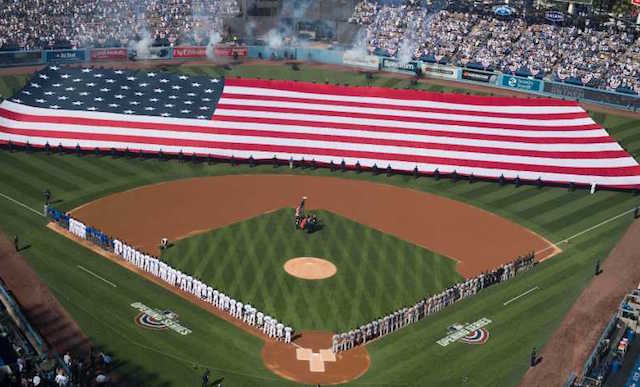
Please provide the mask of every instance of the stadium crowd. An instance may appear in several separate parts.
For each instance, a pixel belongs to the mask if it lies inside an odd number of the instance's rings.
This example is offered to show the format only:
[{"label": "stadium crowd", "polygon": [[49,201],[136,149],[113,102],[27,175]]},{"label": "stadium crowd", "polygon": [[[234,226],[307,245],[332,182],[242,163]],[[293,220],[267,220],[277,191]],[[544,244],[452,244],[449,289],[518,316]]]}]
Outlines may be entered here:
[{"label": "stadium crowd", "polygon": [[458,4],[449,8],[428,12],[422,5],[412,2],[390,4],[364,0],[355,7],[354,14],[350,21],[366,28],[366,40],[363,45],[377,55],[399,56],[400,48],[409,44],[412,49],[412,58],[430,62],[445,63],[481,69],[494,70],[525,76],[545,77],[558,81],[632,93],[640,93],[640,80],[638,76],[640,45],[636,31],[620,22],[607,21],[600,23],[573,23],[568,20],[553,22],[540,16],[523,18],[516,14],[508,17]]},{"label": "stadium crowd", "polygon": [[171,0],[167,1],[153,0],[27,0],[23,1],[7,0],[0,0],[0,49],[42,49],[47,48],[114,47],[127,46],[130,42],[148,38],[154,40],[158,45],[200,42],[208,39],[212,31],[222,33],[222,17],[237,15],[240,11],[237,0]]},{"label": "stadium crowd", "polygon": [[535,265],[535,254],[531,253],[523,257],[519,257],[510,263],[505,264],[494,270],[483,273],[464,282],[458,283],[433,296],[419,300],[413,305],[401,308],[394,312],[351,330],[333,335],[332,342],[332,348],[333,352],[345,351],[391,333],[423,319],[441,310],[447,306],[474,295],[483,289],[514,277],[519,273],[530,270]]}]

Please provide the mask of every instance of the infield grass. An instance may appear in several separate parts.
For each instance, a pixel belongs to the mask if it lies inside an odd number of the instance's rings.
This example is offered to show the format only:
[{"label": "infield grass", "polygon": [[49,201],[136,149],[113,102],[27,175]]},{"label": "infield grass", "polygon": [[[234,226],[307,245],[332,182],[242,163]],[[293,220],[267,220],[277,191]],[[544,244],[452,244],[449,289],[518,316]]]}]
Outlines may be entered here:
[{"label": "infield grass", "polygon": [[[32,245],[22,253],[93,342],[115,356],[121,373],[136,378],[146,386],[176,386],[198,385],[202,368],[194,369],[193,364],[211,366],[215,376],[224,374],[226,386],[286,386],[292,384],[276,377],[263,367],[260,357],[260,341],[74,243],[44,228],[45,220],[0,197],[0,228],[9,235],[18,234],[24,242]],[[368,347],[372,358],[371,370],[351,385],[450,386],[514,386],[526,370],[531,346],[541,348],[592,276],[596,258],[603,260],[632,220],[630,214],[573,240],[560,255],[537,266],[535,271],[490,289]],[[155,182],[189,177],[243,173],[283,173],[331,175],[327,170],[293,170],[260,166],[252,169],[245,166],[232,167],[227,164],[208,165],[123,157],[30,154],[0,151],[0,191],[37,209],[42,208],[42,191],[48,187],[53,193],[54,205],[67,210],[104,195]],[[467,183],[433,179],[335,172],[343,178],[370,180],[434,193],[478,206],[525,225],[552,241],[564,239],[640,204],[640,199],[629,193],[601,191],[592,196],[584,190],[573,192],[560,188],[513,187],[484,182]],[[170,309],[179,314],[181,322],[194,332],[185,337],[167,332],[146,331],[134,325],[135,311],[129,306],[135,300],[159,309]],[[456,322],[471,322],[483,317],[491,318],[489,342],[481,346],[454,344],[442,349],[435,341],[446,335],[446,327]],[[640,133],[637,129],[638,121],[629,118],[595,113],[593,117],[636,156],[640,150]],[[79,264],[119,285],[113,288],[79,270]],[[540,289],[505,307],[502,303],[536,286]],[[331,77],[353,77],[350,83],[355,85],[359,74],[332,72]],[[301,71],[305,76],[322,82],[326,74]],[[285,70],[273,69],[272,78],[291,76]],[[252,77],[250,70],[240,66],[233,69]]]},{"label": "infield grass", "polygon": [[[165,261],[183,272],[191,273],[243,302],[258,305],[265,314],[273,316],[299,330],[318,330],[339,331],[348,330],[396,309],[401,305],[410,304],[427,294],[432,294],[463,279],[455,270],[455,261],[327,211],[313,211],[326,226],[311,234],[293,229],[294,209],[283,209],[222,228],[178,241],[162,255]],[[297,257],[317,257],[326,259],[337,265],[338,271],[333,277],[318,282],[295,278],[284,271],[283,266],[287,260]]]}]

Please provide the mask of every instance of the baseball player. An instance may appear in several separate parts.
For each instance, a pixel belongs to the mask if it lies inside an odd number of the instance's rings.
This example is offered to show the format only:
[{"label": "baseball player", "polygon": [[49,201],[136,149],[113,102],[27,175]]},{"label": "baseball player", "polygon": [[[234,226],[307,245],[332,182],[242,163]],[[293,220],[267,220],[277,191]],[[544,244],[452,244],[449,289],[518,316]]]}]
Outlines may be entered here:
[{"label": "baseball player", "polygon": [[228,312],[231,316],[235,316],[236,308],[236,303],[237,303],[235,299],[231,299],[229,302],[229,307]]},{"label": "baseball player", "polygon": [[283,324],[279,322],[276,326],[276,335],[280,341],[281,340],[284,338],[284,324]]},{"label": "baseball player", "polygon": [[244,306],[242,302],[237,302],[236,305],[236,312],[234,316],[236,318],[242,320],[242,315]]},{"label": "baseball player", "polygon": [[208,286],[206,290],[206,302],[210,304],[212,303],[213,297],[213,288],[210,286]]},{"label": "baseball player", "polygon": [[249,325],[254,326],[256,325],[256,308],[250,306],[249,313],[249,319],[248,321]]},{"label": "baseball player", "polygon": [[249,323],[249,315],[251,307],[251,305],[249,304],[245,304],[244,307],[243,322],[248,323]]},{"label": "baseball player", "polygon": [[264,322],[264,315],[263,313],[258,311],[256,315],[257,319],[256,325],[259,327],[262,327]]},{"label": "baseball player", "polygon": [[341,337],[337,334],[334,334],[332,337],[332,352],[334,353],[338,352],[339,348],[338,349],[339,341],[339,337]]},{"label": "baseball player", "polygon": [[291,327],[287,326],[284,329],[284,334],[285,334],[284,338],[284,342],[288,344],[289,343],[291,343],[293,330],[292,329]]},{"label": "baseball player", "polygon": [[271,316],[268,315],[264,317],[264,324],[262,327],[262,333],[266,335],[269,328],[269,327],[271,320]]},{"label": "baseball player", "polygon": [[355,337],[355,333],[352,329],[348,332],[347,349],[350,349],[354,347]]},{"label": "baseball player", "polygon": [[212,300],[212,304],[217,308],[219,308],[219,291],[215,289],[213,291]]}]

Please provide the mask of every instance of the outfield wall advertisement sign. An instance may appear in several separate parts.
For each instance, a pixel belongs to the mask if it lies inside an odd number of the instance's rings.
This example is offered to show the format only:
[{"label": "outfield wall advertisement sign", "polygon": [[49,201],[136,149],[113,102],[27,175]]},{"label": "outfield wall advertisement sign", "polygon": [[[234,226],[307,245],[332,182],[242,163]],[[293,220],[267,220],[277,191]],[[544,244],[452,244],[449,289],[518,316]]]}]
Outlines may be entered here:
[{"label": "outfield wall advertisement sign", "polygon": [[91,49],[90,55],[91,61],[106,60],[126,60],[128,52],[126,48],[107,48],[103,49]]},{"label": "outfield wall advertisement sign", "polygon": [[0,52],[0,66],[26,65],[33,64],[41,64],[43,60],[42,51],[17,51],[15,52]]},{"label": "outfield wall advertisement sign", "polygon": [[544,92],[575,99],[587,99],[601,102],[629,107],[633,107],[640,106],[640,98],[636,96],[617,93],[613,93],[600,90],[582,87],[562,83],[548,82],[544,82]]},{"label": "outfield wall advertisement sign", "polygon": [[202,58],[206,57],[206,46],[186,46],[182,47],[177,47],[173,49],[173,58]]},{"label": "outfield wall advertisement sign", "polygon": [[506,75],[503,75],[501,85],[507,87],[529,91],[534,91],[538,92],[542,90],[542,82],[539,80],[513,76],[504,74]]},{"label": "outfield wall advertisement sign", "polygon": [[463,69],[462,72],[462,79],[481,82],[490,83],[495,83],[496,75],[495,73],[486,71],[479,70]]},{"label": "outfield wall advertisement sign", "polygon": [[407,73],[411,73],[415,74],[418,68],[418,62],[413,61],[404,63],[397,61],[399,60],[387,58],[382,58],[382,68],[391,71]]},{"label": "outfield wall advertisement sign", "polygon": [[86,60],[86,50],[57,50],[55,51],[47,51],[45,55],[46,62],[60,63],[65,62],[73,62],[82,61]]},{"label": "outfield wall advertisement sign", "polygon": [[423,72],[426,76],[435,78],[452,79],[458,79],[458,68],[456,67],[434,63],[423,63],[421,67]]},{"label": "outfield wall advertisement sign", "polygon": [[235,56],[242,57],[246,57],[248,54],[248,46],[216,46],[214,50],[215,56],[231,57]]},{"label": "outfield wall advertisement sign", "polygon": [[361,51],[349,50],[344,52],[343,57],[343,63],[348,65],[378,70],[380,65],[379,59],[377,56],[364,54]]}]

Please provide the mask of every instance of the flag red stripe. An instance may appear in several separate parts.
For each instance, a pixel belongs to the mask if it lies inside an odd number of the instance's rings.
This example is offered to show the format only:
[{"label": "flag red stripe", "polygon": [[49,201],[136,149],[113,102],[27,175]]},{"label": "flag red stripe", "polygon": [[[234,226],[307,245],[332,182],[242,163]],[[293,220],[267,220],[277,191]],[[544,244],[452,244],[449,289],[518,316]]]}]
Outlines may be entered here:
[{"label": "flag red stripe", "polygon": [[[413,141],[381,139],[303,133],[295,133],[272,131],[260,131],[244,129],[208,128],[207,134],[216,135],[245,136],[272,138],[278,138],[317,141],[336,142],[352,144],[362,144],[438,150],[464,152],[516,156],[563,159],[598,159],[625,158],[630,156],[624,150],[612,151],[593,151],[589,152],[528,150],[448,144],[433,143]],[[28,136],[48,137],[55,133],[77,133],[62,131],[41,130],[34,128],[24,128],[16,129],[0,125],[0,129],[4,132]],[[136,138],[145,139],[154,137],[136,136]],[[96,133],[95,136],[107,136],[107,134],[100,134]],[[174,138],[181,141],[186,139]]]},{"label": "flag red stripe", "polygon": [[[486,134],[453,132],[404,128],[337,123],[319,123],[310,121],[261,118],[215,116],[214,120],[230,122],[229,127],[237,127],[234,123],[258,123],[276,125],[290,125],[311,127],[369,131],[444,137],[498,141],[546,144],[557,144],[561,143],[574,144],[590,144],[615,142],[609,137],[542,137],[507,136]],[[169,130],[183,132],[192,132],[211,133],[214,128],[194,125],[175,124],[132,121],[110,120],[91,118],[48,116],[33,115],[13,112],[0,107],[0,116],[17,121],[60,124],[129,128],[140,129]]]},{"label": "flag red stripe", "polygon": [[483,106],[564,106],[571,107],[578,106],[578,102],[547,98],[524,98],[481,96],[468,96],[460,94],[431,92],[419,90],[402,90],[378,87],[325,85],[307,82],[274,80],[227,78],[224,86],[258,87],[268,89],[277,89],[305,93],[338,95],[360,97],[372,97],[428,101]]},{"label": "flag red stripe", "polygon": [[523,119],[549,120],[568,119],[576,119],[589,117],[586,112],[564,113],[504,113],[484,111],[462,110],[458,110],[441,108],[421,107],[408,106],[346,101],[338,101],[322,99],[311,99],[263,95],[255,95],[225,92],[222,97],[226,99],[268,101],[301,103],[320,104],[336,106],[343,106],[380,109],[389,109],[407,111],[412,111],[428,113],[457,114],[484,117]]},{"label": "flag red stripe", "polygon": [[[213,116],[213,120],[224,113],[218,113],[219,109],[249,111],[253,111],[273,113],[283,113],[300,114],[322,116],[345,117],[353,119],[371,119],[424,124],[433,124],[463,126],[498,129],[519,130],[567,131],[584,130],[600,129],[600,125],[594,124],[567,126],[560,127],[554,126],[541,126],[514,124],[477,122],[449,119],[422,118],[392,115],[374,114],[370,113],[340,112],[321,110],[269,107],[244,105],[231,105],[223,103],[219,103]],[[286,122],[289,120],[283,117],[280,122]]]},{"label": "flag red stripe", "polygon": [[275,152],[293,154],[319,155],[360,159],[372,159],[388,161],[401,161],[414,163],[447,165],[458,167],[483,168],[507,171],[524,171],[542,173],[552,173],[570,175],[625,176],[640,176],[640,166],[604,168],[565,167],[557,166],[533,165],[529,164],[457,159],[438,157],[396,154],[377,152],[359,151],[293,146],[210,141],[149,137],[61,132],[54,132],[46,131],[46,137],[71,139],[79,141],[85,140],[106,141],[123,143],[122,148],[128,147],[127,143],[138,143],[184,147],[197,147],[243,151]]}]

